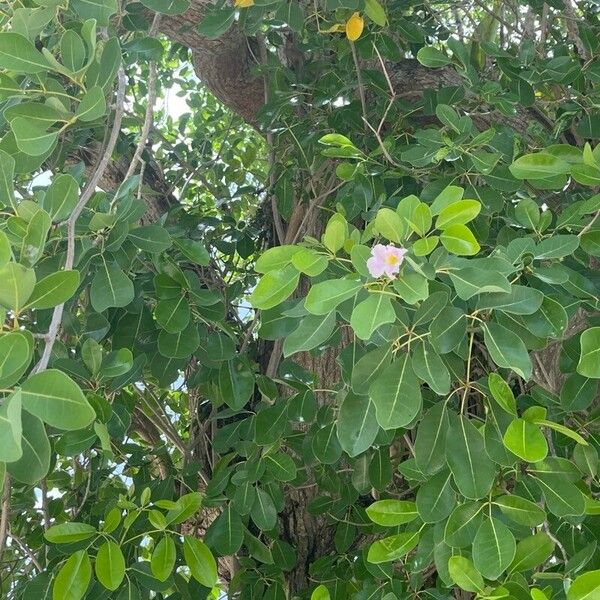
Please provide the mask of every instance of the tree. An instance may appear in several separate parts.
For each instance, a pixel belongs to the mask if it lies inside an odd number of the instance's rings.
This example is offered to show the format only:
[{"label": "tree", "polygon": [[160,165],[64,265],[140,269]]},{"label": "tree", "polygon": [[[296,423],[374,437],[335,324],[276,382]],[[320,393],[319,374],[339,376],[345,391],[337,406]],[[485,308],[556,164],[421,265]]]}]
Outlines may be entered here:
[{"label": "tree", "polygon": [[371,0],[236,0],[236,6],[192,0],[13,0],[1,2],[0,61],[0,323],[0,577],[5,598],[101,599],[194,598],[337,599],[477,598],[593,600],[600,597],[598,427],[600,199],[600,45],[597,4],[590,2],[406,2]]}]

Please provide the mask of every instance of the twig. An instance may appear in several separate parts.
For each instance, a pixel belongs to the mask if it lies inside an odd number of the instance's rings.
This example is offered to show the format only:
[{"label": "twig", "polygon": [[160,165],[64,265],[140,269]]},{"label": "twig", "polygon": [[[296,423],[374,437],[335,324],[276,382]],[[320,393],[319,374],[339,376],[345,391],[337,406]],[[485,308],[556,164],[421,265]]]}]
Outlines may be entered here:
[{"label": "twig", "polygon": [[9,531],[8,535],[20,548],[29,558],[40,573],[44,570],[37,558],[30,548],[16,535],[11,531]]},{"label": "twig", "polygon": [[[67,221],[67,253],[64,269],[66,271],[73,269],[75,253],[75,226],[78,218],[95,191],[110,161],[119,136],[124,109],[124,104],[127,79],[123,67],[120,67],[118,74],[118,85],[114,120],[108,143],[95,171],[89,181],[72,213]],[[48,365],[54,344],[58,335],[64,310],[65,302],[55,307],[46,339],[45,346],[41,359],[33,369],[33,373],[37,373],[46,369]]]},{"label": "twig", "polygon": [[0,562],[6,542],[8,532],[11,494],[11,482],[9,474],[5,474],[2,508],[0,518]]},{"label": "twig", "polygon": [[578,233],[579,238],[580,237],[586,233],[592,228],[596,221],[600,216],[600,210],[597,210],[590,222]]},{"label": "twig", "polygon": [[354,42],[351,41],[350,43],[352,54],[354,64],[357,76],[358,88],[359,95],[361,103],[362,109],[363,120],[368,124],[367,117],[366,98],[360,65],[358,59]]},{"label": "twig", "polygon": [[[147,144],[149,134],[153,123],[154,111],[154,107],[157,95],[157,68],[156,61],[150,61],[149,66],[149,72],[147,85],[148,95],[145,117],[139,141],[125,177],[125,180],[129,179],[134,173],[138,163]],[[160,14],[156,13],[149,35],[153,37],[158,27],[160,20]]]}]

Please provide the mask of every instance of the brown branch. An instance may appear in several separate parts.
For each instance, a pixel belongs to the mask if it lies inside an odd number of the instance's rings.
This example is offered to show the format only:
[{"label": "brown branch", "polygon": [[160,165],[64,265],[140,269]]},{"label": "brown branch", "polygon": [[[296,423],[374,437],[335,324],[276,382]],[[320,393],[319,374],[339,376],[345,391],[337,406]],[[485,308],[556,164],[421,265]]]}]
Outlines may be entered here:
[{"label": "brown branch", "polygon": [[9,526],[10,501],[11,497],[11,482],[10,477],[6,472],[5,476],[3,498],[2,508],[0,516],[0,562],[5,547]]},{"label": "brown branch", "polygon": [[[65,271],[71,270],[74,264],[75,252],[75,227],[77,219],[96,190],[110,161],[119,136],[124,109],[125,92],[127,80],[122,66],[118,73],[118,85],[114,120],[110,136],[107,145],[94,173],[88,182],[76,206],[67,221],[67,254],[64,267]],[[64,310],[65,302],[55,307],[49,329],[46,337],[44,350],[40,360],[32,372],[37,373],[46,369],[48,365],[54,344],[58,335]]]}]

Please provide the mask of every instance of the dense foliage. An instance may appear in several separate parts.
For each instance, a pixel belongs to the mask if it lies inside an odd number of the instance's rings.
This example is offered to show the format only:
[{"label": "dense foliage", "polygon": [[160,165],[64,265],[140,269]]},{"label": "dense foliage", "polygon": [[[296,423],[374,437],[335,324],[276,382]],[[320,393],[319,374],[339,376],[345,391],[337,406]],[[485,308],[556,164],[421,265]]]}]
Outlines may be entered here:
[{"label": "dense foliage", "polygon": [[0,573],[2,597],[63,600],[215,598],[345,600],[475,597],[498,600],[599,600],[600,592],[599,396],[600,364],[600,31],[597,3],[561,1],[524,3],[349,0],[247,0],[203,6],[195,27],[206,40],[225,40],[235,31],[246,36],[265,86],[265,100],[250,124],[218,102],[194,75],[187,48],[160,34],[162,21],[187,12],[190,0],[6,0],[0,3],[0,482]]}]

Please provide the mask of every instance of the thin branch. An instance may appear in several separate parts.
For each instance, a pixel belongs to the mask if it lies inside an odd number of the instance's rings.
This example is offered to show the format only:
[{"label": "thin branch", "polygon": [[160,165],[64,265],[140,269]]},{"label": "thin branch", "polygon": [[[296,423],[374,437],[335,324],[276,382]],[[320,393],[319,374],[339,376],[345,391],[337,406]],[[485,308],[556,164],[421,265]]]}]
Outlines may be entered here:
[{"label": "thin branch", "polygon": [[362,78],[362,74],[354,42],[351,41],[350,43],[352,54],[354,64],[357,76],[358,88],[359,95],[361,103],[363,120],[367,123],[367,119],[366,96],[364,87],[364,83]]},{"label": "thin branch", "polygon": [[[139,141],[125,177],[125,180],[129,179],[134,173],[138,163],[146,146],[154,118],[154,107],[156,102],[157,92],[157,68],[156,61],[150,61],[149,66],[149,72],[147,85],[148,95],[145,117]],[[160,14],[156,13],[149,35],[153,37],[157,31],[160,20]]]},{"label": "thin branch", "polygon": [[37,558],[31,549],[16,535],[11,531],[9,531],[8,535],[19,547],[28,557],[32,562],[40,574],[44,570]]},{"label": "thin branch", "polygon": [[[95,171],[89,181],[72,213],[67,221],[67,253],[64,269],[66,271],[73,269],[75,253],[75,227],[77,219],[94,193],[104,174],[111,158],[119,136],[124,109],[125,94],[127,81],[124,69],[120,67],[118,74],[118,85],[114,120],[108,143]],[[32,373],[37,373],[47,368],[55,341],[58,336],[64,310],[65,302],[55,307],[46,339],[45,347],[41,358]]]},{"label": "thin branch", "polygon": [[7,472],[5,476],[2,507],[0,518],[0,561],[5,547],[9,525],[10,502],[11,496],[11,482],[10,477]]}]

